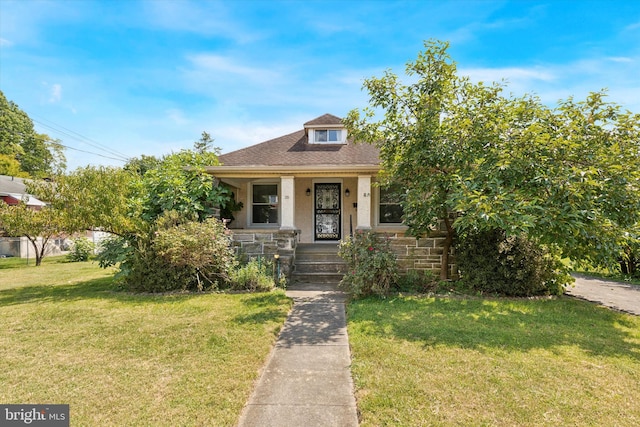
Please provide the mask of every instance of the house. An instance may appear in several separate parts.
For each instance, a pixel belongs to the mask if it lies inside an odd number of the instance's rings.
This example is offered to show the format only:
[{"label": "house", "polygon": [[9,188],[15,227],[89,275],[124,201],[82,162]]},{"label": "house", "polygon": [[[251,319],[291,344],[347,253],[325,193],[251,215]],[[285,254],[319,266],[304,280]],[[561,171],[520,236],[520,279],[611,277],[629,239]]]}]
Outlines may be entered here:
[{"label": "house", "polygon": [[26,185],[23,178],[21,178],[10,176],[0,175],[0,200],[1,200],[10,205],[16,205],[24,201],[31,209],[39,210],[47,204],[39,200],[34,196],[26,193]]},{"label": "house", "polygon": [[393,192],[375,185],[380,168],[379,151],[374,145],[356,143],[349,136],[341,118],[328,113],[303,124],[303,128],[295,132],[219,156],[221,165],[208,167],[207,171],[232,189],[237,201],[243,203],[242,211],[236,212],[230,226],[239,248],[246,253],[283,256],[285,269],[295,269],[296,248],[300,245],[327,245],[335,250],[340,240],[359,230],[370,230],[383,234],[392,240],[392,244],[399,257],[401,268],[440,271],[443,237],[437,233],[429,238],[406,237],[407,227],[402,224],[402,210]]}]

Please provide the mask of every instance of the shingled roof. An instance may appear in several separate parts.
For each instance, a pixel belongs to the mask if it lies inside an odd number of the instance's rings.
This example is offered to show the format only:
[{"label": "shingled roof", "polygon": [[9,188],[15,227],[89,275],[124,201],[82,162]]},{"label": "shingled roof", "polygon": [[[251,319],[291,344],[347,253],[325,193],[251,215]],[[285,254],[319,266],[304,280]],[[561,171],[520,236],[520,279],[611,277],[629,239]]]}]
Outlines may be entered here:
[{"label": "shingled roof", "polygon": [[[351,139],[345,144],[309,144],[305,128],[295,132],[248,147],[219,156],[222,166],[245,166],[249,167],[270,166],[321,166],[333,165],[337,166],[366,165],[375,166],[379,165],[379,151],[375,146],[365,143],[354,143]],[[303,124],[305,127],[312,126],[325,126],[342,124],[342,119],[330,114],[326,114]]]},{"label": "shingled roof", "polygon": [[336,116],[329,114],[325,114],[321,116],[305,123],[304,124],[305,127],[316,126],[339,125],[343,125],[342,119]]}]

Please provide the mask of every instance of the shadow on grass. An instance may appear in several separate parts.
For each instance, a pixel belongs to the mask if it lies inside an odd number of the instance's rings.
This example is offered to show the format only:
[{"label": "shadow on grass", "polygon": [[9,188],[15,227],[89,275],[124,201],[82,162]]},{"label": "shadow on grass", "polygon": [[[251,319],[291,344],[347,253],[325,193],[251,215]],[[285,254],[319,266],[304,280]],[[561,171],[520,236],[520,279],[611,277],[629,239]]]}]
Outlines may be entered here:
[{"label": "shadow on grass", "polygon": [[[283,292],[270,292],[272,293],[242,294],[246,296],[241,302],[250,310],[249,314],[238,315],[233,318],[233,321],[242,324],[261,324],[281,319],[292,304],[291,300],[285,296]],[[286,304],[287,300],[290,304]]]},{"label": "shadow on grass", "polygon": [[[25,268],[35,268],[35,259],[31,258],[30,259],[15,257],[8,257],[4,258],[0,258],[0,270],[12,269]],[[67,263],[71,262],[66,259],[66,256],[52,256],[46,257],[42,260],[42,264],[46,265]]]},{"label": "shadow on grass", "polygon": [[[47,285],[29,286],[0,290],[0,306],[48,302],[66,302],[84,300],[109,300],[127,303],[162,304],[170,304],[195,298],[201,298],[206,293],[185,293],[150,294],[132,293],[123,290],[113,283],[113,277],[104,277],[65,285]],[[274,293],[272,294],[241,294],[242,302],[247,305],[254,308],[254,313],[238,321],[251,322],[256,322],[266,321],[283,315],[275,309],[270,313],[270,307],[283,303],[287,298],[283,293]]]},{"label": "shadow on grass", "polygon": [[623,329],[638,330],[638,323],[631,316],[597,307],[587,302],[564,298],[547,300],[498,300],[439,298],[398,298],[389,300],[369,299],[352,302],[348,307],[349,324],[356,335],[384,337],[424,343],[425,348],[439,345],[454,346],[482,351],[487,348],[500,349],[506,351],[524,351],[541,348],[560,353],[560,346],[577,346],[593,355],[622,356],[640,360],[639,336]]}]

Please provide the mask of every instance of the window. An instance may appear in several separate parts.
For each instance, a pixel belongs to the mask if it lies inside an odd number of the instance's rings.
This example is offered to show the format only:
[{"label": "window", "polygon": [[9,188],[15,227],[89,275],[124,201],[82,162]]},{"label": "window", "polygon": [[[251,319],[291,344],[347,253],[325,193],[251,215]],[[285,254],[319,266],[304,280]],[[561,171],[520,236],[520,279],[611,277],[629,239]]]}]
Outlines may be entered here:
[{"label": "window", "polygon": [[379,218],[379,223],[384,224],[402,224],[403,210],[400,204],[402,191],[400,187],[396,185],[384,188],[380,187]]},{"label": "window", "polygon": [[342,130],[314,130],[314,143],[343,143],[342,134]]},{"label": "window", "polygon": [[279,218],[278,191],[278,184],[253,184],[252,201],[252,223],[257,224],[278,224]]}]

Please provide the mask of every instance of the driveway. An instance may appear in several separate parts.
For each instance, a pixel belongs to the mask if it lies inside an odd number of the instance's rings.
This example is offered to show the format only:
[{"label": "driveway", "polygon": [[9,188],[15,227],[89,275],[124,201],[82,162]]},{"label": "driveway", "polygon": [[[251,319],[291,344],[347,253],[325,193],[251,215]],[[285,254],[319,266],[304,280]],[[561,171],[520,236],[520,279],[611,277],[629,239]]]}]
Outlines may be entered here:
[{"label": "driveway", "polygon": [[574,285],[567,288],[565,293],[572,296],[594,302],[621,311],[637,315],[640,315],[640,286],[631,285],[620,282],[607,281],[602,279],[579,275],[574,275],[575,279]]}]

